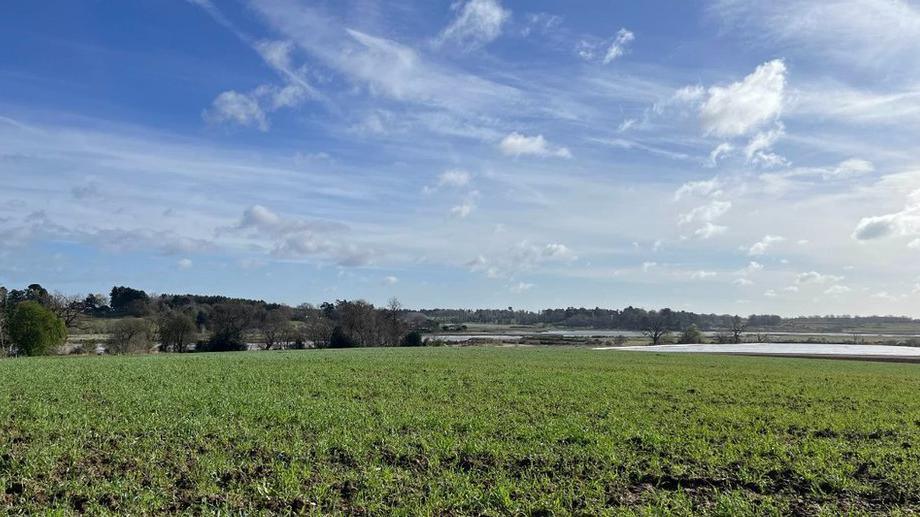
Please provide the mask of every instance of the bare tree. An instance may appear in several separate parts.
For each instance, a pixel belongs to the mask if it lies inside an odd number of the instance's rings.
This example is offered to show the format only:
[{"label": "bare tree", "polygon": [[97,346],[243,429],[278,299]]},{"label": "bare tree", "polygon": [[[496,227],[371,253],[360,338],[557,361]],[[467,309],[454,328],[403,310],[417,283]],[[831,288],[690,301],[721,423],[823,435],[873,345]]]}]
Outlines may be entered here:
[{"label": "bare tree", "polygon": [[276,345],[281,343],[290,332],[291,311],[286,307],[281,307],[267,311],[262,315],[258,324],[264,340],[264,349],[269,350]]},{"label": "bare tree", "polygon": [[318,348],[325,348],[329,346],[330,341],[334,328],[334,323],[319,311],[307,316],[305,327],[305,334],[308,340],[312,342],[313,347]]},{"label": "bare tree", "polygon": [[8,354],[6,335],[6,319],[8,307],[7,306],[7,296],[8,292],[5,287],[0,286],[0,354]]},{"label": "bare tree", "polygon": [[161,314],[158,319],[158,330],[162,351],[185,352],[188,345],[194,340],[197,333],[197,327],[194,320],[189,315],[179,312],[168,311]]},{"label": "bare tree", "polygon": [[730,330],[732,338],[732,343],[738,344],[742,342],[742,336],[746,328],[746,322],[740,316],[736,315],[731,319],[731,326]]},{"label": "bare tree", "polygon": [[152,348],[154,339],[155,327],[150,321],[143,318],[132,318],[123,319],[118,321],[113,325],[109,339],[107,348],[110,353],[119,354],[146,352]]},{"label": "bare tree", "polygon": [[339,316],[339,323],[344,334],[359,347],[379,346],[381,341],[381,327],[377,312],[373,305],[363,300],[355,301],[339,301],[336,305],[336,312]]},{"label": "bare tree", "polygon": [[391,297],[383,310],[385,322],[385,328],[387,336],[387,345],[392,346],[398,346],[407,327],[400,318],[402,310],[402,305],[396,297]]},{"label": "bare tree", "polygon": [[642,331],[645,336],[652,340],[652,345],[658,345],[670,332],[670,309],[664,309],[660,311],[651,313],[643,319],[643,327]]},{"label": "bare tree", "polygon": [[66,295],[60,292],[56,292],[50,296],[50,308],[55,315],[62,320],[67,328],[72,328],[74,323],[77,318],[84,311],[84,298],[80,295]]}]

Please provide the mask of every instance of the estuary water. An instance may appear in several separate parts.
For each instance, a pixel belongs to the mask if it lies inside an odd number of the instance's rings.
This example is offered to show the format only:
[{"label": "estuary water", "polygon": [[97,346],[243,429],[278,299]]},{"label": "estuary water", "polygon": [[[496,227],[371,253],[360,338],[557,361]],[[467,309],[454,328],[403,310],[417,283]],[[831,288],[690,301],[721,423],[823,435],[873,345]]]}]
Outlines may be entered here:
[{"label": "estuary water", "polygon": [[611,350],[639,352],[678,353],[711,353],[734,354],[778,355],[861,357],[869,358],[878,357],[920,358],[920,347],[875,345],[833,344],[814,344],[766,343],[747,343],[743,344],[702,344],[608,347],[599,347],[595,350]]}]

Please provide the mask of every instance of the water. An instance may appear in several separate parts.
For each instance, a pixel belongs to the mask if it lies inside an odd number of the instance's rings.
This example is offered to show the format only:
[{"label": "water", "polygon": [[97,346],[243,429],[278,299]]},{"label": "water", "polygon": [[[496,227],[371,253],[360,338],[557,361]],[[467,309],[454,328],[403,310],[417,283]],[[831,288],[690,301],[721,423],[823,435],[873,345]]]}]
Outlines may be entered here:
[{"label": "water", "polygon": [[460,343],[475,340],[508,341],[520,340],[525,335],[495,334],[433,334],[431,335],[426,335],[424,340],[438,340],[451,343]]},{"label": "water", "polygon": [[920,347],[873,345],[831,344],[797,344],[775,343],[753,343],[749,344],[698,344],[614,347],[600,347],[595,350],[612,350],[673,353],[717,353],[740,354],[828,356],[885,357],[907,357],[920,359]]},{"label": "water", "polygon": [[[639,331],[625,330],[574,330],[556,329],[543,331],[525,331],[501,334],[478,333],[474,334],[438,334],[426,336],[427,339],[440,339],[447,342],[465,342],[473,339],[482,340],[508,341],[517,340],[529,336],[553,336],[573,338],[588,338],[592,337],[603,338],[613,338],[617,336],[632,337],[642,337],[643,333]],[[743,333],[744,336],[755,336],[759,334],[770,336],[794,337],[798,336],[807,337],[846,338],[851,341],[855,333],[816,332],[796,332],[778,331],[776,332],[762,332],[758,333],[748,332]],[[888,338],[895,339],[920,338],[920,335],[912,334],[856,333],[857,338]],[[704,331],[703,334],[707,336],[715,336],[718,332],[712,331]],[[679,334],[677,331],[671,334]]]}]

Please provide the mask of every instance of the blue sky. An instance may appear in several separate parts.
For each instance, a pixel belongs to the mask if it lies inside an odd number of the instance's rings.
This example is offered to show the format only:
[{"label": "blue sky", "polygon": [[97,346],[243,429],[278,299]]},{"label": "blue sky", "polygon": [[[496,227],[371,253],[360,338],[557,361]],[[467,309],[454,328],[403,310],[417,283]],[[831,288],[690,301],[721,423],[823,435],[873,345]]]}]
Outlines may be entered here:
[{"label": "blue sky", "polygon": [[0,284],[16,287],[35,282],[66,292],[105,291],[117,283],[157,292],[215,293],[295,303],[354,297],[380,303],[395,294],[409,307],[668,306],[706,312],[805,314],[919,314],[920,294],[920,4],[906,0],[565,2],[496,0],[416,1],[191,0],[120,2],[49,1],[5,5],[0,32]]}]

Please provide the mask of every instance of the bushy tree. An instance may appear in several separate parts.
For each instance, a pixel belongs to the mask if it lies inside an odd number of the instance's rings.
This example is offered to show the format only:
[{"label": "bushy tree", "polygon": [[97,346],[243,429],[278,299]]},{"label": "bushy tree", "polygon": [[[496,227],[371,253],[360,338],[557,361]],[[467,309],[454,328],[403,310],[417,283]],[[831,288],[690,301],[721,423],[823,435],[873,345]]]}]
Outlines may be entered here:
[{"label": "bushy tree", "polygon": [[81,303],[82,309],[84,314],[90,314],[92,315],[106,313],[109,309],[108,302],[108,298],[106,295],[99,293],[92,293],[87,295]]},{"label": "bushy tree", "polygon": [[136,316],[143,316],[148,314],[148,305],[150,298],[146,292],[128,287],[120,286],[116,286],[112,288],[110,295],[110,306],[115,313]]},{"label": "bushy tree", "polygon": [[13,344],[21,353],[31,356],[48,354],[62,345],[66,339],[66,328],[63,322],[51,311],[36,301],[25,301],[17,304],[13,310],[9,320],[9,336]]},{"label": "bushy tree", "polygon": [[155,327],[149,320],[142,318],[126,318],[117,321],[112,325],[107,347],[108,352],[115,354],[142,353],[150,351],[154,343]]},{"label": "bushy tree", "polygon": [[164,311],[158,318],[157,324],[161,347],[161,351],[172,352],[185,352],[188,345],[194,342],[197,335],[197,327],[195,321],[187,314],[181,312],[169,311]]},{"label": "bushy tree", "polygon": [[258,326],[263,336],[264,349],[269,350],[276,346],[280,346],[286,343],[288,339],[292,334],[291,311],[288,307],[280,307],[262,312],[259,316]]},{"label": "bushy tree", "polygon": [[245,331],[252,328],[256,314],[253,306],[236,302],[221,303],[214,306],[209,318],[212,334],[206,345],[201,348],[202,351],[244,351],[248,348],[244,340]]},{"label": "bushy tree", "polygon": [[678,343],[685,344],[698,344],[703,342],[703,335],[700,331],[695,324],[692,324],[683,331],[678,339]]},{"label": "bushy tree", "polygon": [[348,339],[339,343],[351,342],[355,346],[361,347],[380,346],[385,341],[382,323],[373,305],[363,300],[351,301],[340,300],[336,304],[337,323],[340,329],[340,334],[344,334]]}]

